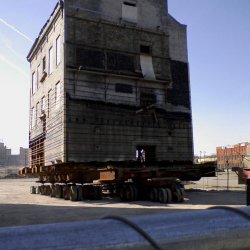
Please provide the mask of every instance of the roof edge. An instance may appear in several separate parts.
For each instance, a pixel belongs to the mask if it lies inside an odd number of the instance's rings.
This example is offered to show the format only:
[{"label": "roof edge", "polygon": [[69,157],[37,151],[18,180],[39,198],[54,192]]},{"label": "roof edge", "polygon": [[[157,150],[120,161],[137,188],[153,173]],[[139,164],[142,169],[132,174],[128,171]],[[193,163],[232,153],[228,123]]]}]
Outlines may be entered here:
[{"label": "roof edge", "polygon": [[[57,14],[62,8],[63,10],[64,2],[63,0],[59,0],[53,10],[50,16],[47,20],[46,22],[40,31],[38,36],[35,40],[29,52],[28,53],[27,57],[26,57],[29,62],[31,61],[31,58],[34,51],[37,47],[39,43],[39,39],[41,42],[41,39],[40,39],[46,32],[51,23],[54,19],[54,17],[52,21],[51,19],[55,14],[55,18]],[[60,6],[59,10],[58,7],[58,6]],[[58,9],[58,11],[56,10]]]}]

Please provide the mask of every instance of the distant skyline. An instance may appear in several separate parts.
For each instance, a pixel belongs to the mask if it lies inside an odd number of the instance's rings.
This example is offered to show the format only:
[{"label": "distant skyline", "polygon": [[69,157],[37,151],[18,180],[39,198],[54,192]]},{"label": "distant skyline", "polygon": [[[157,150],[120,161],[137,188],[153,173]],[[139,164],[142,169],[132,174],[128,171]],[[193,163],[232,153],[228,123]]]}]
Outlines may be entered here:
[{"label": "distant skyline", "polygon": [[[250,0],[168,0],[169,13],[176,19],[187,26],[192,107],[193,112],[194,146],[195,153],[199,155],[201,151],[210,154],[215,153],[216,146],[223,146],[250,141],[250,117],[248,113],[249,108],[250,76]],[[10,0],[1,2],[0,11],[0,112],[1,116],[0,129],[0,139],[15,153],[19,152],[19,147],[28,147],[29,101],[30,75],[29,66],[26,57],[41,28],[49,17],[58,0]]]}]

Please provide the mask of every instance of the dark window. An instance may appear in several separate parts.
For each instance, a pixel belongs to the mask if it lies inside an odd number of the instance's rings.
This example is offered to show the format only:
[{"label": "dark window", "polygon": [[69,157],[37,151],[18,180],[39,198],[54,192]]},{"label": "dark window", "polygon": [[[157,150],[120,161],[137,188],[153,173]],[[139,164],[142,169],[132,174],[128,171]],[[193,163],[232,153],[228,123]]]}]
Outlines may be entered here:
[{"label": "dark window", "polygon": [[76,51],[76,64],[78,68],[80,66],[94,68],[99,68],[104,69],[105,61],[105,57],[103,52],[95,50],[90,50],[79,48],[77,48]]},{"label": "dark window", "polygon": [[128,71],[133,72],[135,71],[134,66],[134,57],[129,55],[126,55],[118,53],[107,53],[107,67],[109,70],[124,71]]},{"label": "dark window", "polygon": [[116,84],[115,86],[115,90],[116,92],[125,93],[133,93],[133,89],[132,85],[122,84]]},{"label": "dark window", "polygon": [[46,57],[43,57],[42,62],[42,72],[45,72],[46,70]]},{"label": "dark window", "polygon": [[136,3],[126,2],[124,2],[124,6],[125,5],[136,7]]},{"label": "dark window", "polygon": [[141,92],[140,98],[141,106],[146,106],[156,103],[156,97],[154,93]]},{"label": "dark window", "polygon": [[151,46],[141,45],[140,46],[140,53],[147,54],[151,54]]}]

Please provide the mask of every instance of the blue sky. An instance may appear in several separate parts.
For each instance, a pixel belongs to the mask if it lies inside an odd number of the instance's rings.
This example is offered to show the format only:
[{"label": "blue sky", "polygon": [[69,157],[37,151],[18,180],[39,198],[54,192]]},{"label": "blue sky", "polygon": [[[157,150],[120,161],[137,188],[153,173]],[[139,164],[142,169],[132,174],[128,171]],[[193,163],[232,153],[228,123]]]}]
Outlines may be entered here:
[{"label": "blue sky", "polygon": [[[179,21],[188,26],[188,42],[192,99],[195,153],[204,152],[208,154],[215,152],[216,146],[225,145],[230,145],[235,143],[249,141],[250,131],[249,101],[250,85],[250,0],[169,0],[169,12]],[[34,40],[55,6],[57,0],[10,0],[1,2],[0,10],[0,137],[9,147],[13,148],[15,154],[20,146],[28,147],[29,92],[30,80],[29,65],[26,61],[26,56],[32,44],[28,39],[2,22],[10,24],[32,40]]]}]

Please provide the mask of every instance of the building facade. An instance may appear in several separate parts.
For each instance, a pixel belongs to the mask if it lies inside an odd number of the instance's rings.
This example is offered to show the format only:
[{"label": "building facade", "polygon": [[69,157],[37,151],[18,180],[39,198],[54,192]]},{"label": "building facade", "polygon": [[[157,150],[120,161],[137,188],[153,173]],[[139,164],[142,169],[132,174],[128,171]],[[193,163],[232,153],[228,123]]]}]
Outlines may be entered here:
[{"label": "building facade", "polygon": [[244,160],[246,156],[247,148],[249,144],[246,141],[245,143],[241,143],[233,145],[234,146],[218,147],[216,148],[217,156],[217,167],[221,169],[225,169],[229,168],[230,169],[234,168],[235,169],[244,167]]},{"label": "building facade", "polygon": [[20,147],[20,149],[19,154],[14,155],[11,153],[11,149],[7,148],[4,143],[0,143],[0,167],[13,166],[28,166],[29,153],[29,149]]},{"label": "building facade", "polygon": [[168,14],[167,0],[84,0],[65,0],[58,3],[47,22],[42,29],[27,57],[31,70],[30,133],[31,166],[41,166],[62,162],[84,162],[131,161],[136,160],[136,152],[144,150],[146,162],[173,161],[193,161],[193,147],[192,124],[186,30],[186,26],[181,24]]}]

